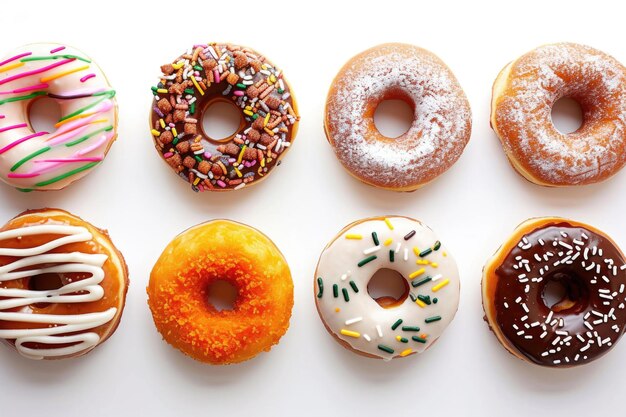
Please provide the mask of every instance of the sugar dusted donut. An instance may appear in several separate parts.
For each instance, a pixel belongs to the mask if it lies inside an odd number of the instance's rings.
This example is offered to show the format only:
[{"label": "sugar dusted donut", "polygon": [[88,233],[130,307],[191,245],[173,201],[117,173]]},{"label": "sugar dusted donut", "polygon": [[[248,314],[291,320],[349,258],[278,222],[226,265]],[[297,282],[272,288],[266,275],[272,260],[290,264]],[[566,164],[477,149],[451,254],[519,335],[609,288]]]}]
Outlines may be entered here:
[{"label": "sugar dusted donut", "polygon": [[[287,331],[293,305],[293,284],[289,268],[282,254],[270,239],[255,229],[245,225],[226,220],[215,220],[192,227],[176,237],[165,249],[152,270],[147,290],[149,298],[148,302],[156,327],[166,341],[185,354],[199,361],[212,364],[232,364],[250,359],[262,351],[269,351]],[[208,301],[210,285],[218,281],[227,281],[237,289],[237,296],[232,310],[218,310]]]},{"label": "sugar dusted donut", "polygon": [[[437,340],[453,318],[458,308],[460,285],[456,263],[430,228],[415,220],[406,217],[391,216],[364,219],[352,223],[344,228],[326,247],[320,257],[315,274],[314,288],[315,300],[320,317],[329,333],[347,349],[365,356],[387,360],[423,352]],[[400,274],[405,283],[405,294],[398,300],[385,297],[374,300],[368,293],[368,284],[372,276],[380,269],[390,269]]]},{"label": "sugar dusted donut", "polygon": [[[626,277],[626,266],[623,253],[607,235],[589,225],[561,218],[546,217],[530,219],[520,225],[484,267],[482,280],[483,306],[486,314],[485,319],[500,342],[510,353],[528,362],[549,367],[569,367],[588,363],[607,353],[622,336],[626,323],[625,299]],[[550,285],[559,285],[563,290],[551,292],[558,299],[547,299],[546,294]]]},{"label": "sugar dusted donut", "polygon": [[[345,64],[333,81],[327,98],[324,125],[327,138],[339,160],[351,175],[370,185],[398,191],[412,191],[433,180],[453,165],[460,156],[470,137],[471,127],[471,116],[469,102],[452,72],[437,56],[426,50],[410,45],[392,43],[380,45],[360,53]],[[396,99],[405,101],[414,110],[414,120],[407,132],[397,138],[386,138],[376,129],[373,117],[377,107],[382,101]]]},{"label": "sugar dusted donut", "polygon": [[[57,44],[39,43],[22,46],[0,61],[0,180],[23,191],[40,190],[58,190],[83,177],[101,163],[117,136],[117,107],[114,91],[98,66],[83,53],[71,47]],[[34,131],[29,120],[29,112],[32,104],[41,97],[49,97],[57,102],[61,111],[61,117],[52,132]]]},{"label": "sugar dusted donut", "polygon": [[[626,160],[626,68],[611,56],[590,47],[571,43],[560,43],[540,47],[509,63],[500,73],[494,83],[491,110],[491,126],[499,137],[508,159],[517,172],[531,182],[546,186],[563,186],[588,184],[605,180],[621,169]],[[577,131],[567,134],[560,133],[552,124],[551,113],[554,103],[562,97],[572,98],[581,105],[583,116],[583,123]]]},{"label": "sugar dusted donut", "polygon": [[23,356],[33,359],[59,359],[79,356],[89,352],[109,338],[118,326],[124,306],[128,283],[128,272],[123,257],[110,240],[107,233],[71,214],[57,209],[25,211],[0,229],[0,339],[12,346]]},{"label": "sugar dusted donut", "polygon": [[[158,84],[152,88],[154,96],[150,122],[156,148],[164,160],[196,191],[216,190],[221,191],[237,189],[260,182],[279,164],[295,138],[299,119],[296,102],[292,91],[281,70],[263,56],[249,48],[225,43],[212,43],[194,46],[169,63],[162,66]],[[232,136],[218,140],[210,137],[204,130],[202,121],[205,111],[215,102],[229,102],[239,108],[241,117],[239,128]]]}]

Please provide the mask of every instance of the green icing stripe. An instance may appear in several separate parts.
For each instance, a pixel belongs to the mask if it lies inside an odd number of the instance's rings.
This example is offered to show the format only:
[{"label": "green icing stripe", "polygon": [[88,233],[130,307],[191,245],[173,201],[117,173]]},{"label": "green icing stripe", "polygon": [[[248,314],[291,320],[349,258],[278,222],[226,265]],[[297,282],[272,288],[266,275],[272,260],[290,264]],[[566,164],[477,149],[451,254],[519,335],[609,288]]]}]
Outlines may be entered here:
[{"label": "green icing stripe", "polygon": [[45,147],[25,157],[19,161],[13,166],[11,167],[10,171],[13,172],[15,171],[25,163],[34,158],[50,150],[52,148],[48,147]]},{"label": "green icing stripe", "polygon": [[12,102],[24,100],[28,100],[28,99],[43,95],[46,95],[47,93],[43,91],[39,91],[23,96],[13,97],[2,100],[0,100],[0,105],[10,102]]},{"label": "green icing stripe", "polygon": [[87,63],[91,63],[91,61],[90,60],[83,57],[78,56],[69,54],[64,54],[64,55],[42,56],[32,56],[26,57],[21,59],[20,62],[37,61],[41,60],[60,59],[58,58],[69,59],[76,59]]},{"label": "green icing stripe", "polygon": [[113,126],[107,126],[109,127],[99,129],[86,135],[85,135],[80,138],[66,144],[64,145],[67,147],[71,147],[81,143],[90,138],[102,132],[107,131],[111,131],[113,128]]},{"label": "green icing stripe", "polygon": [[35,184],[36,187],[41,187],[49,185],[62,180],[66,178],[89,169],[90,169],[100,163],[98,162],[92,162],[83,166],[58,176],[46,181],[40,182]]}]

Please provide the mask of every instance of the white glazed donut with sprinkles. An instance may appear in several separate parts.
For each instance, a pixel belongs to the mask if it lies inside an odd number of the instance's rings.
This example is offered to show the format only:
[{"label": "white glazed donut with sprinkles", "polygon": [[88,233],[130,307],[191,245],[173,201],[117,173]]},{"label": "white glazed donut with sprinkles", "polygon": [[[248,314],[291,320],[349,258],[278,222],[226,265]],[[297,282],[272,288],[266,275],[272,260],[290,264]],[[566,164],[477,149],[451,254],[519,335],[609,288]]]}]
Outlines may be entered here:
[{"label": "white glazed donut with sprinkles", "polygon": [[[359,220],[347,226],[327,246],[322,253],[315,274],[314,290],[317,309],[327,330],[345,347],[365,356],[387,360],[425,351],[438,339],[453,318],[458,308],[460,286],[458,270],[455,262],[431,229],[414,219],[398,216],[389,216]],[[405,281],[407,289],[401,298],[392,303],[377,301],[370,296],[367,287],[372,276],[380,269],[390,269],[400,274]]]}]

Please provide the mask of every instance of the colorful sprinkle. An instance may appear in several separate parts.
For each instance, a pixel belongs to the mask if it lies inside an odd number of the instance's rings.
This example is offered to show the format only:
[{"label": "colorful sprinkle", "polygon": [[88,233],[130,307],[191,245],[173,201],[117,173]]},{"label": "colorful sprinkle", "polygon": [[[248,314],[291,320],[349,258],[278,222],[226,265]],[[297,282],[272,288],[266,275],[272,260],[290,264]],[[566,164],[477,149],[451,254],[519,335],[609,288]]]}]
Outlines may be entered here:
[{"label": "colorful sprinkle", "polygon": [[430,323],[435,322],[441,320],[441,316],[433,316],[425,319],[426,324],[427,323]]},{"label": "colorful sprinkle", "polygon": [[391,222],[388,218],[384,218],[384,221],[389,229],[392,230],[394,230],[394,227]]},{"label": "colorful sprinkle", "polygon": [[318,288],[318,292],[317,297],[320,298],[323,296],[323,289],[324,291],[323,281],[321,277],[319,277],[317,278]]},{"label": "colorful sprinkle", "polygon": [[422,338],[418,336],[412,336],[412,340],[413,340],[420,343],[425,343],[428,341],[424,338]]},{"label": "colorful sprinkle", "polygon": [[435,292],[439,291],[442,288],[449,284],[449,279],[445,279],[431,288],[432,291]]},{"label": "colorful sprinkle", "polygon": [[414,287],[418,287],[432,280],[432,277],[428,276],[418,281],[414,281],[410,284]]},{"label": "colorful sprinkle", "polygon": [[387,353],[392,354],[395,352],[392,348],[382,344],[379,344],[377,348]]},{"label": "colorful sprinkle", "polygon": [[400,354],[401,357],[405,357],[409,355],[413,352],[412,349],[408,348],[408,349],[403,350]]},{"label": "colorful sprinkle", "polygon": [[356,240],[360,240],[362,239],[362,235],[360,234],[346,234],[345,237],[347,239]]},{"label": "colorful sprinkle", "polygon": [[421,268],[413,272],[409,275],[409,279],[411,279],[411,280],[418,276],[422,275],[425,271],[425,268]]},{"label": "colorful sprinkle", "polygon": [[342,288],[342,293],[345,301],[348,302],[350,301],[349,295],[347,290],[346,288]]},{"label": "colorful sprinkle", "polygon": [[404,236],[404,239],[405,241],[408,240],[413,237],[416,233],[416,231],[414,230],[412,230]]},{"label": "colorful sprinkle", "polygon": [[395,254],[394,250],[390,250],[389,253],[389,258],[390,262],[394,262],[395,258]]},{"label": "colorful sprinkle", "polygon": [[359,291],[359,290],[355,282],[353,281],[349,281],[349,284],[355,293],[358,293]]},{"label": "colorful sprinkle", "polygon": [[357,263],[358,267],[361,267],[370,262],[378,258],[377,257],[376,255],[372,255],[366,258]]},{"label": "colorful sprinkle", "polygon": [[333,284],[333,296],[334,298],[338,298],[339,293],[338,289],[338,285],[337,284]]},{"label": "colorful sprinkle", "polygon": [[401,325],[403,321],[402,319],[398,319],[391,327],[392,330],[396,330],[398,326],[400,326]]},{"label": "colorful sprinkle", "polygon": [[372,238],[375,245],[378,246],[380,244],[377,233],[376,232],[372,232]]},{"label": "colorful sprinkle", "polygon": [[359,338],[361,336],[358,332],[345,329],[341,329],[340,333],[343,335],[355,338]]},{"label": "colorful sprinkle", "polygon": [[416,326],[404,326],[400,329],[402,329],[402,331],[413,331],[417,332],[420,331],[420,328]]}]

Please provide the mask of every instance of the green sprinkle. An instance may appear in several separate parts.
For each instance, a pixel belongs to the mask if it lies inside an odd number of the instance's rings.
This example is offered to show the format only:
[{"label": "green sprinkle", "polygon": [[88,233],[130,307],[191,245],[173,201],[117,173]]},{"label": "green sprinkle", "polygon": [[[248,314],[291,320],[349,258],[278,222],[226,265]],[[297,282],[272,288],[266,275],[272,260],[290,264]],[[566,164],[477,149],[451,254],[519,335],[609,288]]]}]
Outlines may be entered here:
[{"label": "green sprinkle", "polygon": [[379,349],[390,354],[393,354],[394,352],[395,351],[391,348],[385,345],[379,344],[378,346],[378,350]]},{"label": "green sprinkle", "polygon": [[354,281],[350,281],[349,284],[356,294],[357,292],[358,294],[359,290],[355,282]]},{"label": "green sprinkle", "polygon": [[338,286],[337,284],[333,284],[333,294],[334,298],[337,298],[338,296]]},{"label": "green sprinkle", "polygon": [[199,155],[195,155],[194,157],[198,162],[202,162],[203,160]]},{"label": "green sprinkle", "polygon": [[158,89],[158,87],[154,86],[152,86],[151,89],[154,93],[156,93]]},{"label": "green sprinkle", "polygon": [[392,330],[396,330],[397,327],[401,325],[403,321],[402,319],[398,319],[391,327]]},{"label": "green sprinkle", "polygon": [[441,320],[441,316],[433,316],[425,319],[425,322],[428,323],[429,323]]},{"label": "green sprinkle", "polygon": [[432,277],[428,276],[418,281],[412,281],[411,285],[414,287],[418,287],[432,280]]},{"label": "green sprinkle", "polygon": [[179,143],[179,138],[178,136],[174,138],[172,143],[174,146],[177,145],[178,141]]},{"label": "green sprinkle", "polygon": [[193,68],[198,71],[202,71],[203,69],[202,67],[198,65],[194,65]]},{"label": "green sprinkle", "polygon": [[430,296],[428,296],[418,295],[417,298],[418,299],[423,302],[429,305],[431,304],[431,300]]},{"label": "green sprinkle", "polygon": [[0,100],[0,105],[11,102],[26,100],[43,95],[47,95],[47,93],[43,91],[39,91],[27,95],[8,98],[3,100]]},{"label": "green sprinkle", "polygon": [[17,190],[24,193],[28,193],[34,191],[34,189],[18,188],[15,189]]},{"label": "green sprinkle", "polygon": [[65,144],[66,147],[71,147],[81,143],[90,138],[100,133],[107,131],[111,131],[113,129],[113,125],[107,127],[99,129],[95,131],[81,137],[80,138],[73,141]]},{"label": "green sprinkle", "polygon": [[409,293],[409,295],[412,301],[414,302],[418,299],[417,298],[413,293]]},{"label": "green sprinkle", "polygon": [[433,247],[433,250],[437,251],[438,250],[439,250],[441,246],[441,242],[440,241],[436,241]]},{"label": "green sprinkle", "polygon": [[76,174],[92,168],[101,162],[92,162],[88,164],[58,176],[46,181],[40,182],[35,184],[36,187],[41,187],[49,185],[67,178]]},{"label": "green sprinkle", "polygon": [[62,55],[42,56],[32,56],[26,57],[21,59],[20,62],[26,62],[31,61],[46,60],[62,58],[67,59],[77,59],[84,62],[89,63],[91,63],[91,61],[85,58],[79,56],[67,54]]},{"label": "green sprinkle", "polygon": [[184,92],[187,94],[194,94],[194,90],[190,88],[186,88],[185,90],[184,88]]},{"label": "green sprinkle", "polygon": [[437,304],[438,300],[438,298],[435,298],[431,301],[435,304]]},{"label": "green sprinkle", "polygon": [[403,337],[402,337],[398,340],[403,343],[408,343],[408,339]]},{"label": "green sprinkle", "polygon": [[395,258],[395,253],[393,249],[389,250],[389,258],[390,262],[394,262]]},{"label": "green sprinkle", "polygon": [[10,171],[13,172],[23,165],[23,164],[36,157],[50,150],[52,148],[48,147],[45,147],[35,152],[30,154],[23,158],[14,165],[11,167]]},{"label": "green sprinkle", "polygon": [[344,299],[347,302],[351,301],[350,300],[348,292],[346,288],[342,288],[342,291]]},{"label": "green sprinkle", "polygon": [[420,343],[425,343],[428,341],[425,339],[417,336],[413,336],[412,339],[413,340]]},{"label": "green sprinkle", "polygon": [[194,114],[195,112],[196,103],[195,102],[190,105],[190,114]]},{"label": "green sprinkle", "polygon": [[246,85],[245,85],[241,83],[237,83],[236,86],[237,87],[242,89],[246,89]]},{"label": "green sprinkle", "polygon": [[357,263],[358,267],[361,267],[370,262],[378,258],[377,257],[376,255],[372,255],[364,259]]},{"label": "green sprinkle", "polygon": [[416,326],[402,326],[402,331],[420,331],[420,327]]},{"label": "green sprinkle", "polygon": [[260,116],[256,113],[254,115],[253,113],[252,119],[255,120]]},{"label": "green sprinkle", "polygon": [[378,236],[376,232],[372,232],[372,238],[375,245],[378,246],[380,242],[379,241]]},{"label": "green sprinkle", "polygon": [[276,91],[280,94],[283,94],[284,92],[284,90],[280,88]]},{"label": "green sprinkle", "polygon": [[324,287],[323,285],[323,281],[321,277],[318,277],[317,279],[318,287],[318,291],[317,298],[322,298],[323,294]]},{"label": "green sprinkle", "polygon": [[421,257],[424,257],[431,253],[433,251],[432,248],[427,248],[419,253],[420,258]]}]

